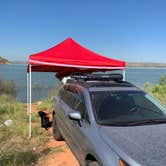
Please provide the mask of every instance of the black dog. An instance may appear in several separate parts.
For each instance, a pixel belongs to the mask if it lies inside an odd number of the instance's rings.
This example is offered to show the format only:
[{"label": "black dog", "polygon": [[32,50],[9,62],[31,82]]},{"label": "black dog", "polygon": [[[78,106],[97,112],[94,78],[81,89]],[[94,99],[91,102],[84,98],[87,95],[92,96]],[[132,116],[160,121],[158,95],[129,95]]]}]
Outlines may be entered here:
[{"label": "black dog", "polygon": [[41,118],[41,127],[46,129],[47,131],[48,129],[49,128],[52,126],[52,121],[49,120],[49,114],[45,112],[41,111],[39,111],[38,114]]}]

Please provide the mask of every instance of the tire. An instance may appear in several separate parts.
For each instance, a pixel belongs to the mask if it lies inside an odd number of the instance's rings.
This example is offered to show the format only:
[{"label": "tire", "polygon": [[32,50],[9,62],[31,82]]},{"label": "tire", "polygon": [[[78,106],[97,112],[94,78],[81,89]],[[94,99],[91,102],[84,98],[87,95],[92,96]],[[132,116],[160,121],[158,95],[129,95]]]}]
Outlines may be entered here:
[{"label": "tire", "polygon": [[64,139],[63,138],[58,128],[57,124],[54,117],[53,119],[53,136],[56,141],[60,141]]},{"label": "tire", "polygon": [[86,166],[100,166],[98,162],[96,161],[92,161],[88,162],[88,165]]}]

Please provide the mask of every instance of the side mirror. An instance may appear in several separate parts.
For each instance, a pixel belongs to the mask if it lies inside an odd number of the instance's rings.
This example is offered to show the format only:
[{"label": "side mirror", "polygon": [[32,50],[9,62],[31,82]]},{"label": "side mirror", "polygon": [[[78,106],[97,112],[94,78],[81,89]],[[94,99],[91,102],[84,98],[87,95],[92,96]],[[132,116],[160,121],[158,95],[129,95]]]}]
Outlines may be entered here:
[{"label": "side mirror", "polygon": [[69,113],[69,115],[68,115],[71,120],[81,120],[82,118],[80,112],[77,111]]}]

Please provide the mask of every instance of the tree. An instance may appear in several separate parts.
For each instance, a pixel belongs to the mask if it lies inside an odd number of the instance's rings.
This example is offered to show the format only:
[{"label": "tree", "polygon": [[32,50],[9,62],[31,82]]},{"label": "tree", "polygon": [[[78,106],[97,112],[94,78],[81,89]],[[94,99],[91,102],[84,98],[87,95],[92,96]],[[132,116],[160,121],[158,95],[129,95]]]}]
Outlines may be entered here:
[{"label": "tree", "polygon": [[161,76],[159,82],[160,85],[166,85],[166,76]]}]

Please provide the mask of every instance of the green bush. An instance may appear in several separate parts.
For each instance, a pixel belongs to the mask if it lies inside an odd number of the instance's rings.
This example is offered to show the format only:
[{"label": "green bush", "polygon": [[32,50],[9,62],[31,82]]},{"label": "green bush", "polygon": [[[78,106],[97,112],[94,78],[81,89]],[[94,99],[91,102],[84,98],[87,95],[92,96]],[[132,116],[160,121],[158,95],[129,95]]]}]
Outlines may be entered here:
[{"label": "green bush", "polygon": [[161,84],[159,85],[166,85],[166,76],[161,76],[160,79],[159,83]]},{"label": "green bush", "polygon": [[5,80],[0,80],[0,95],[5,94],[11,95],[14,96],[16,95],[16,86],[14,82],[13,81]]},{"label": "green bush", "polygon": [[153,86],[149,83],[149,82],[144,85],[144,90],[149,93],[153,96],[160,100],[163,104],[166,104],[166,76],[162,76],[159,81],[159,83]]}]

